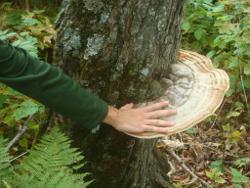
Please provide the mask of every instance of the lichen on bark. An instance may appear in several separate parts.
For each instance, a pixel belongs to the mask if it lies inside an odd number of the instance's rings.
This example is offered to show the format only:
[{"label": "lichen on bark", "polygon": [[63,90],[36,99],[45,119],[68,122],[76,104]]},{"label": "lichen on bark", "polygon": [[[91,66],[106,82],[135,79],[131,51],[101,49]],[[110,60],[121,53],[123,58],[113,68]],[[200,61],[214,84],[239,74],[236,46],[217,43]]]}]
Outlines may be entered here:
[{"label": "lichen on bark", "polygon": [[119,104],[131,101],[139,102],[147,99],[151,99],[160,95],[160,90],[158,93],[152,92],[160,88],[158,82],[161,77],[166,75],[169,63],[176,61],[175,56],[179,45],[174,45],[180,36],[178,26],[181,9],[181,3],[167,0],[158,1],[148,0],[121,0],[117,1],[99,0],[84,0],[82,1],[72,0],[64,22],[64,27],[58,31],[62,34],[67,33],[66,28],[74,28],[75,31],[71,32],[72,37],[66,40],[62,40],[61,46],[70,44],[63,52],[65,59],[77,58],[78,51],[73,50],[70,55],[68,49],[74,43],[78,44],[74,37],[79,30],[81,47],[79,48],[80,54],[77,61],[81,68],[74,65],[66,66],[72,62],[63,62],[63,66],[71,67],[74,73],[78,72],[76,78],[86,86],[91,88],[107,101],[114,104]]}]

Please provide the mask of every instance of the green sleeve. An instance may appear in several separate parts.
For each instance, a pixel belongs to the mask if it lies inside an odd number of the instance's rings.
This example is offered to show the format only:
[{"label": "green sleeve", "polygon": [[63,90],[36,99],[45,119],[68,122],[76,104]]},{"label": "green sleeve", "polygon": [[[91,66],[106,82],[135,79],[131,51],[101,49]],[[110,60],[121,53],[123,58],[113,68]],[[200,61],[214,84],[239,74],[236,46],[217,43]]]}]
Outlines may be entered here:
[{"label": "green sleeve", "polygon": [[36,100],[57,112],[81,124],[90,129],[94,128],[100,124],[106,116],[108,109],[108,105],[102,100],[95,95],[82,88],[77,82],[73,80],[65,74],[64,74],[62,70],[30,56],[25,50],[11,46],[0,41],[0,81],[22,93]]}]

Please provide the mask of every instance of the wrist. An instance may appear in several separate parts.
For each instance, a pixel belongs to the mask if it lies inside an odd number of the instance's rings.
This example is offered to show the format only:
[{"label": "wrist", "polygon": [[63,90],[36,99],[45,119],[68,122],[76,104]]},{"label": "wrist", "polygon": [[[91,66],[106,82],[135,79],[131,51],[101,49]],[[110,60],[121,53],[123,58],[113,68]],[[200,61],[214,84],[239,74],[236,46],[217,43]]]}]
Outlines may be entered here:
[{"label": "wrist", "polygon": [[108,106],[108,111],[107,115],[103,121],[103,122],[112,126],[114,126],[116,123],[118,115],[118,109],[115,108],[111,106]]}]

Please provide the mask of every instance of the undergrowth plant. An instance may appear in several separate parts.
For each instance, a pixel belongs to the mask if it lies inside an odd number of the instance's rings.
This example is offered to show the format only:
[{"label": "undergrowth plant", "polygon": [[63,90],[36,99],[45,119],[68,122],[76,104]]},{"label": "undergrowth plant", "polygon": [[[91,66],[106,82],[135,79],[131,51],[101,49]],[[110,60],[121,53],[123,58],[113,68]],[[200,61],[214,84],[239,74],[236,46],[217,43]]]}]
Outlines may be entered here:
[{"label": "undergrowth plant", "polygon": [[[243,93],[243,89],[250,90],[250,55],[249,51],[250,47],[250,2],[247,0],[240,0],[236,1],[230,0],[221,0],[217,1],[209,0],[190,0],[186,8],[186,14],[185,19],[182,25],[183,33],[183,38],[182,43],[185,48],[188,48],[205,54],[212,59],[215,66],[225,69],[230,74],[231,88],[227,94],[227,97],[237,93]],[[242,75],[243,80],[239,79]]]},{"label": "undergrowth plant", "polygon": [[[56,35],[56,32],[52,23],[53,19],[50,19],[45,9],[35,9],[29,11],[13,7],[12,3],[10,2],[0,3],[0,30],[5,33],[5,37],[9,39],[14,45],[18,46],[23,43],[29,41],[35,40],[32,45],[37,48],[41,51],[47,48],[51,48],[53,44],[53,41]],[[38,55],[37,53],[35,54],[32,55]]]},{"label": "undergrowth plant", "polygon": [[28,156],[23,159],[20,164],[12,165],[13,161],[8,152],[7,147],[7,141],[0,136],[0,187],[7,188],[13,188],[15,187],[22,188],[83,188],[88,186],[92,181],[84,182],[83,178],[89,174],[85,173],[78,173],[77,171],[84,166],[84,158],[77,148],[70,148],[71,140],[66,136],[60,132],[58,128],[53,128],[50,133],[46,134],[41,140],[34,148],[30,150]]},{"label": "undergrowth plant", "polygon": [[[53,46],[53,41],[56,35],[56,33],[52,23],[53,19],[48,15],[47,6],[39,6],[45,2],[35,1],[26,1],[19,0],[15,1],[4,1],[0,3],[0,40],[8,42],[17,47],[27,50],[29,54],[42,60],[48,60]],[[30,129],[29,130],[30,135],[26,135],[18,143],[20,147],[25,149],[29,147],[30,142],[34,143],[40,126],[46,117],[44,113],[44,106],[33,100],[11,89],[0,83],[0,133],[6,134],[7,133],[11,133],[13,129],[18,129],[19,126],[24,124],[26,118],[33,115],[32,121],[30,121],[28,125]],[[30,10],[20,8],[16,5],[21,5],[27,3],[31,4],[35,8]],[[28,138],[34,138],[33,142]],[[39,9],[35,9],[36,6],[41,8]]]}]

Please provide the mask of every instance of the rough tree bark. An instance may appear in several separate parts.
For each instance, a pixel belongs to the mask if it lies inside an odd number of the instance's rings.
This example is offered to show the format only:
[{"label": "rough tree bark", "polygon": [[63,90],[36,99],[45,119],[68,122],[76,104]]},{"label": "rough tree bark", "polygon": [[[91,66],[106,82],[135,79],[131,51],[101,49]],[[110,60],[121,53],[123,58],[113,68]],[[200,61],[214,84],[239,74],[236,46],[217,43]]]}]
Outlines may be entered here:
[{"label": "rough tree bark", "polygon": [[[119,106],[131,101],[135,103],[153,99],[161,95],[164,88],[160,81],[163,77],[167,77],[168,65],[175,62],[179,46],[180,34],[180,23],[185,0],[70,0],[64,1],[65,5],[61,15],[57,23],[58,29],[58,37],[56,43],[54,61],[62,67],[66,72],[83,86],[90,89],[99,95],[103,99],[111,104]],[[101,126],[101,130],[97,134],[88,137],[83,141],[78,141],[84,148],[87,158],[93,166],[92,171],[96,176],[97,179],[95,187],[101,188],[112,187],[118,187],[117,179],[121,180],[119,186],[127,188],[152,188],[171,187],[167,175],[169,167],[167,161],[155,147],[156,139],[148,140],[144,140],[134,139],[107,128],[109,126]],[[73,131],[75,137],[82,140],[83,135],[77,126]]]}]

